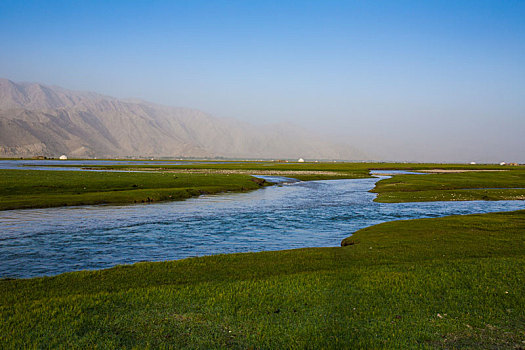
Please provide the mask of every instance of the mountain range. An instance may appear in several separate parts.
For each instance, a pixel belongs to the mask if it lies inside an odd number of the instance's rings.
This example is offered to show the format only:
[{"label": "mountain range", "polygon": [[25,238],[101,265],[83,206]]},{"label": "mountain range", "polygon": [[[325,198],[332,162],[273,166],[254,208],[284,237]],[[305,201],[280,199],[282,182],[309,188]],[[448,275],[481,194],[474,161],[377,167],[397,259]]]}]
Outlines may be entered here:
[{"label": "mountain range", "polygon": [[36,156],[57,157],[64,154],[70,157],[100,158],[129,157],[187,157],[206,158],[221,157],[230,158],[295,159],[300,157],[310,159],[361,159],[365,157],[361,152],[349,146],[331,142],[300,127],[284,124],[262,126],[249,124],[238,120],[214,117],[196,109],[163,106],[143,101],[119,99],[91,92],[82,92],[36,83],[16,83],[7,79],[0,79],[0,157],[31,157]]}]

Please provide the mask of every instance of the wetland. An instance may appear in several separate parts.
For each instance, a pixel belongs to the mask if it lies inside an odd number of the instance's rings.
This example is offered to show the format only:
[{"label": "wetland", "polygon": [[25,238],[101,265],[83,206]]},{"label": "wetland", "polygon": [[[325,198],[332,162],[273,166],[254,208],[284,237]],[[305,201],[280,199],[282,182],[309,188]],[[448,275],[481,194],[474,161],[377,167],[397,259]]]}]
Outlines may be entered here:
[{"label": "wetland", "polygon": [[[285,164],[247,162],[195,163],[182,164],[70,164],[38,164],[40,170],[0,169],[0,202],[4,210],[0,211],[0,276],[0,345],[4,348],[38,347],[101,348],[307,348],[312,344],[326,348],[457,348],[519,348],[525,340],[524,321],[525,210],[521,192],[525,186],[523,167],[509,168],[488,165],[476,166],[433,164]],[[412,173],[435,168],[450,171],[427,174]],[[457,170],[505,170],[494,172],[461,172]]]}]

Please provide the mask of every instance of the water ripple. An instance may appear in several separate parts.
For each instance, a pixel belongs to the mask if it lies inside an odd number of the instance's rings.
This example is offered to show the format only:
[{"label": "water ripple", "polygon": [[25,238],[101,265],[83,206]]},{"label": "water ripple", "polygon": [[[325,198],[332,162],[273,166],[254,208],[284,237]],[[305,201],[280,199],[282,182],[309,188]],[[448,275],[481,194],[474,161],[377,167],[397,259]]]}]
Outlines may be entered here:
[{"label": "water ripple", "polygon": [[74,270],[103,268],[142,261],[161,261],[213,254],[340,245],[341,240],[359,229],[385,221],[416,218],[525,209],[524,201],[506,201],[434,202],[389,204],[372,202],[376,195],[368,192],[379,178],[288,183],[286,186],[272,186],[253,192],[203,196],[179,202],[122,206],[94,206],[4,211],[0,212],[0,277],[26,277],[51,275]]}]

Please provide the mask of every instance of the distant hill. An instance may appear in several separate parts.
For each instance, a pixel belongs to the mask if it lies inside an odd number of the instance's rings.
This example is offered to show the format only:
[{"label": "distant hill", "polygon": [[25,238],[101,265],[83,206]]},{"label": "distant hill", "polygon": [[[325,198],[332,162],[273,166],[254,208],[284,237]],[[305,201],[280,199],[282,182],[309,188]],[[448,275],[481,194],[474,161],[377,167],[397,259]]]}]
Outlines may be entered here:
[{"label": "distant hill", "polygon": [[16,83],[6,79],[0,79],[0,156],[27,157],[39,155],[54,157],[65,154],[71,157],[216,157],[239,158],[265,158],[356,159],[364,159],[364,155],[348,146],[332,143],[308,131],[289,125],[257,126],[230,119],[216,118],[195,109],[168,107],[140,101],[126,101],[90,92],[80,92],[34,83]]}]

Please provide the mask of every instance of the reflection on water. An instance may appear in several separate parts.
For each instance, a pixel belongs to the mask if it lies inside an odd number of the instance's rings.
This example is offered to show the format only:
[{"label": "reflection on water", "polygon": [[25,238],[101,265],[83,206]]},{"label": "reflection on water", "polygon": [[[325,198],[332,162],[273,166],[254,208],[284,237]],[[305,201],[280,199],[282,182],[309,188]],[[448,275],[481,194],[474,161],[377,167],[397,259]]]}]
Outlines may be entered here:
[{"label": "reflection on water", "polygon": [[288,183],[247,193],[209,195],[180,202],[124,206],[98,206],[6,211],[0,212],[0,277],[26,277],[56,274],[72,270],[105,268],[120,264],[148,261],[170,260],[211,254],[286,249],[304,247],[338,246],[341,240],[359,229],[385,221],[414,218],[525,209],[524,201],[470,202],[438,202],[387,204],[372,202],[376,194],[368,193],[378,178]]}]

